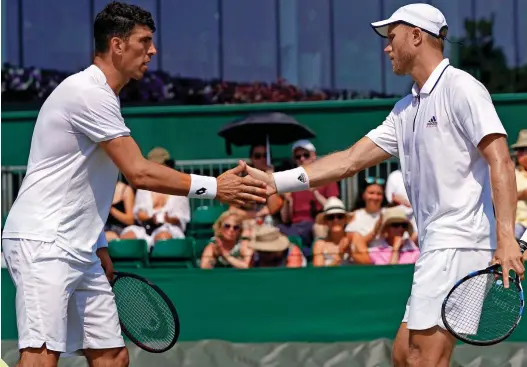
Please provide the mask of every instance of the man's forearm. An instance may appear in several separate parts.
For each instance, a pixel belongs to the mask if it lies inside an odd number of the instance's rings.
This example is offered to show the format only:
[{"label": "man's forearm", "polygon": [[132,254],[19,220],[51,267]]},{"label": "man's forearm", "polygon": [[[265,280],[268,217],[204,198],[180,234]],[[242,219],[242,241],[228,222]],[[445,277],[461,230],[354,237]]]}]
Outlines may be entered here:
[{"label": "man's forearm", "polygon": [[517,195],[516,182],[514,172],[514,165],[512,161],[504,159],[493,163],[490,168],[491,179],[497,225],[497,238],[509,236],[514,234],[514,227],[517,202]]},{"label": "man's forearm", "polygon": [[348,149],[328,155],[304,167],[308,175],[309,179],[310,187],[318,187],[353,176],[360,171],[364,169],[379,164],[392,156],[380,148],[372,141],[369,138],[365,137]]},{"label": "man's forearm", "polygon": [[191,176],[168,167],[145,160],[140,167],[137,168],[129,180],[133,186],[139,189],[157,192],[171,195],[182,196],[188,195],[191,184]]}]

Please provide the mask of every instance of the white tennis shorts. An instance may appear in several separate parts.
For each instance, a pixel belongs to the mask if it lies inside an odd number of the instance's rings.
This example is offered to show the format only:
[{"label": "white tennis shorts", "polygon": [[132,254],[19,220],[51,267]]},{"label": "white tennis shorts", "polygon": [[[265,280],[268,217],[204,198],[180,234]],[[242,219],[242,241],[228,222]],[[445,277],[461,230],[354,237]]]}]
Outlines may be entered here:
[{"label": "white tennis shorts", "polygon": [[405,313],[402,322],[407,322],[407,328],[411,330],[426,330],[437,325],[445,329],[441,316],[441,309],[443,301],[456,282],[471,272],[489,267],[493,254],[493,250],[451,249],[443,249],[423,253],[415,264],[415,268],[411,293],[407,303]]},{"label": "white tennis shorts", "polygon": [[16,311],[19,342],[19,349],[28,348],[40,348],[45,343],[49,350],[70,354],[82,349],[100,349],[121,347],[125,345],[121,332],[114,295],[99,261],[89,264],[81,262],[53,243],[22,239],[3,239],[2,245],[8,269],[16,287]]}]

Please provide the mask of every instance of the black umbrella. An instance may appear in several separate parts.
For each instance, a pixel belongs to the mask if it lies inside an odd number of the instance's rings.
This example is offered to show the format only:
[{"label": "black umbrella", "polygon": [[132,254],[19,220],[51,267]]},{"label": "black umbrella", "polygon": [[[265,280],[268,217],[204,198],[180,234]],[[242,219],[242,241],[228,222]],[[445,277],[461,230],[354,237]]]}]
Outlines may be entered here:
[{"label": "black umbrella", "polygon": [[262,113],[253,114],[225,125],[217,134],[226,139],[227,154],[231,155],[231,144],[238,146],[254,145],[261,144],[265,138],[267,146],[267,163],[270,164],[270,144],[283,145],[289,144],[297,140],[314,138],[315,134],[308,128],[302,125],[292,117],[283,113],[276,112]]}]

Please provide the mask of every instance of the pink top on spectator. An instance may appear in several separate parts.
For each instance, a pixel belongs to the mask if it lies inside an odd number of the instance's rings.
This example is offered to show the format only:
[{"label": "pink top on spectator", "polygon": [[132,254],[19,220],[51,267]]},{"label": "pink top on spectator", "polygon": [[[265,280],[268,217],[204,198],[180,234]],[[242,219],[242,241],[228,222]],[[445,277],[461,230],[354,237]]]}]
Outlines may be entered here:
[{"label": "pink top on spectator", "polygon": [[[387,243],[385,239],[378,239],[371,242],[369,250],[369,254],[372,264],[379,265],[389,265],[392,253],[392,247]],[[419,249],[410,239],[406,239],[403,244],[400,250],[399,260],[398,264],[413,264],[416,262],[420,255]]]},{"label": "pink top on spectator", "polygon": [[[324,208],[322,206],[315,197],[312,191],[308,190],[297,192],[291,193],[293,202],[292,213],[292,223],[298,223],[304,221],[314,221],[314,216]],[[322,196],[326,198],[339,196],[339,189],[337,183],[331,183],[317,189]],[[316,213],[312,213],[312,206],[314,206]]]}]

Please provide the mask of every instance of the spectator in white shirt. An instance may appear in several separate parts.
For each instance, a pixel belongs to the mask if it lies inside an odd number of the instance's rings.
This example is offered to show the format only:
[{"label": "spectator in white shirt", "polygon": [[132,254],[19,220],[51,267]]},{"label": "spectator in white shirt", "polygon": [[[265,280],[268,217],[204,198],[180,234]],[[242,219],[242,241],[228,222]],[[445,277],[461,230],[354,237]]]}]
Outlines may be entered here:
[{"label": "spectator in white shirt", "polygon": [[381,178],[371,177],[366,177],[366,186],[361,196],[359,196],[353,210],[353,219],[345,228],[346,233],[352,244],[352,255],[356,263],[370,263],[368,255],[368,246],[370,242],[377,238],[382,221],[382,209],[386,202],[384,195],[384,188],[385,180]]},{"label": "spectator in white shirt", "polygon": [[[134,208],[134,214],[137,224],[126,227],[121,234],[121,239],[146,239],[149,249],[159,240],[175,238],[184,238],[187,223],[190,221],[190,206],[188,197],[170,195],[153,192],[145,190],[137,190]],[[166,149],[157,147],[150,151],[147,157],[151,161],[173,167],[174,163]]]}]

